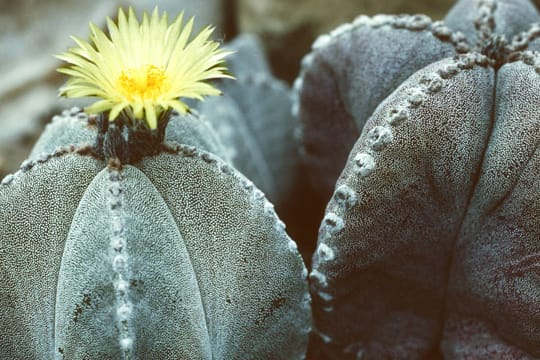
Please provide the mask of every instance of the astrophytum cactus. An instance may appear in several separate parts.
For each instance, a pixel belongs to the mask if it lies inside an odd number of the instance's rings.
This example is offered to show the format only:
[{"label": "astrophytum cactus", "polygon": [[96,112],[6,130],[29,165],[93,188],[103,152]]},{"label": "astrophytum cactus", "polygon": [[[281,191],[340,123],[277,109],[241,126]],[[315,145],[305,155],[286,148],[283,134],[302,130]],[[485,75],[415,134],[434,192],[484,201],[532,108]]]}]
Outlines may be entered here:
[{"label": "astrophytum cactus", "polygon": [[[294,82],[295,98],[293,112],[300,120],[303,144],[302,151],[313,185],[325,195],[330,196],[336,180],[342,169],[349,153],[368,119],[380,102],[413,73],[436,61],[472,51],[497,52],[492,50],[499,47],[488,45],[496,41],[492,34],[504,35],[507,42],[513,42],[514,46],[521,49],[536,38],[536,28],[531,26],[538,18],[538,12],[528,0],[488,1],[471,0],[459,2],[449,13],[445,20],[433,22],[426,15],[378,15],[373,17],[359,16],[354,22],[342,25],[330,33],[321,36],[312,44],[313,51],[304,57],[300,77]],[[524,37],[514,39],[522,30]]]},{"label": "astrophytum cactus", "polygon": [[313,352],[323,358],[390,359],[532,359],[540,357],[540,155],[537,150],[540,139],[540,57],[538,53],[540,30],[538,13],[528,1],[464,1],[459,1],[443,22],[432,23],[426,16],[389,16],[363,17],[319,40],[306,60],[299,100],[308,160],[321,177],[335,171],[332,161],[339,162],[358,132],[362,130],[338,179],[321,225],[310,278],[314,305],[314,324],[320,348]]},{"label": "astrophytum cactus", "polygon": [[[90,96],[101,98],[86,109],[95,116],[73,109],[52,121],[19,171],[3,179],[0,190],[0,359],[251,359],[255,358],[304,359],[311,319],[306,269],[297,249],[263,193],[227,161],[226,150],[209,123],[194,114],[175,114],[189,109],[183,97],[199,99],[220,92],[204,80],[227,77],[222,59],[225,55],[214,41],[206,40],[212,30],[206,27],[188,44],[192,21],[182,28],[182,15],[168,26],[166,14],[159,15],[157,9],[150,15],[144,14],[140,25],[132,9],[127,16],[120,10],[117,25],[108,19],[109,37],[91,24],[91,44],[76,38],[79,46],[60,56],[73,66],[60,69],[71,76],[61,93],[71,97]],[[167,34],[161,43],[154,40]]]},{"label": "astrophytum cactus", "polygon": [[228,64],[236,79],[223,79],[217,86],[222,90],[223,96],[210,98],[206,101],[198,104],[197,109],[212,125],[218,134],[227,154],[234,166],[255,183],[278,208],[283,208],[291,195],[298,171],[299,161],[298,151],[299,141],[294,132],[297,127],[297,119],[291,116],[290,110],[292,103],[289,86],[273,76],[265,59],[261,44],[254,35],[242,35],[225,46],[229,49],[235,51],[229,58]]},{"label": "astrophytum cactus", "polygon": [[[303,357],[310,318],[305,269],[295,246],[263,194],[248,180],[220,158],[204,150],[214,146],[206,131],[201,134],[197,127],[204,128],[204,124],[193,119],[173,118],[170,123],[176,134],[193,134],[174,143],[169,136],[159,153],[132,164],[108,163],[95,157],[85,139],[95,137],[95,125],[87,122],[85,114],[74,111],[56,119],[47,129],[31,157],[18,172],[5,178],[0,187],[1,322],[0,359],[11,359],[120,359],[123,353],[135,358],[176,359],[273,357],[286,359]],[[60,147],[64,134],[70,134],[75,145]]]}]

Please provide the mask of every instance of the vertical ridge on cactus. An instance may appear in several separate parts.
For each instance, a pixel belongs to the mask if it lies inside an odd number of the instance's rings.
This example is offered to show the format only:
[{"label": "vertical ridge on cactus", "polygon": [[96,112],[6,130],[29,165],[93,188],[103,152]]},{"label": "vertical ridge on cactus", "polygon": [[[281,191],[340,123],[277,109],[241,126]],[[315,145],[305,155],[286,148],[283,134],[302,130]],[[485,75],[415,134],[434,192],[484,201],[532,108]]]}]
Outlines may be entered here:
[{"label": "vertical ridge on cactus", "polygon": [[[307,270],[295,244],[262,191],[233,167],[224,143],[209,121],[201,120],[197,113],[177,115],[188,108],[178,97],[199,98],[220,92],[205,80],[228,77],[222,59],[229,53],[207,39],[211,31],[208,27],[188,44],[192,21],[182,30],[180,17],[171,25],[155,10],[151,18],[145,15],[140,25],[131,10],[127,17],[120,10],[118,26],[109,21],[110,38],[91,25],[93,46],[77,38],[79,47],[62,57],[74,66],[63,71],[73,75],[64,91],[71,96],[95,95],[105,98],[87,109],[98,114],[89,116],[77,109],[68,110],[50,124],[19,171],[0,182],[0,254],[3,260],[0,269],[0,327],[9,331],[0,338],[0,358],[19,359],[136,359],[140,358],[195,359],[265,358],[282,359],[304,359],[311,326],[310,299],[307,284]],[[275,86],[265,94],[277,103],[290,104],[287,89]],[[130,56],[140,50],[154,50],[142,57]],[[262,112],[252,107],[251,117]],[[161,42],[164,38],[165,48],[158,52]],[[269,73],[265,80],[276,83]],[[166,63],[156,65],[157,57]]]},{"label": "vertical ridge on cactus", "polygon": [[[369,77],[353,77],[367,66],[378,67],[374,72],[388,70],[387,62],[361,64],[350,57],[362,49],[374,47],[374,54],[386,54],[385,43],[398,49],[407,38],[389,26],[379,31],[387,37],[387,43],[378,42],[382,36],[357,43],[337,37],[321,42],[307,64],[300,88],[300,114],[309,114],[313,99],[322,100],[317,106],[347,103],[348,99],[360,99],[355,103],[359,108],[349,118],[361,133],[347,159],[321,224],[310,277],[314,306],[315,351],[320,358],[373,358],[416,359],[421,358],[532,359],[540,356],[540,320],[537,309],[540,304],[540,290],[537,279],[540,226],[539,200],[538,151],[540,74],[536,40],[538,13],[528,1],[472,1],[462,0],[449,14],[448,28],[439,35],[467,45],[455,47],[458,56],[445,56],[427,66],[415,57],[410,58],[411,64],[419,67],[404,81],[400,81],[373,109],[363,104],[364,90],[360,87]],[[304,136],[310,141],[322,133],[315,126],[319,120],[315,114],[304,121]],[[314,97],[323,93],[316,86],[322,82],[340,84],[342,90],[328,99]],[[342,47],[349,61],[331,61],[330,51]],[[433,48],[421,44],[415,51],[428,57]],[[319,165],[314,157],[312,163],[320,168],[332,156],[327,152]],[[384,84],[374,90],[381,95]],[[327,150],[321,141],[318,150]],[[324,69],[318,79],[316,69]],[[455,28],[465,32],[456,36]]]},{"label": "vertical ridge on cactus", "polygon": [[[148,157],[136,167],[125,165],[122,170],[103,169],[104,164],[91,156],[62,151],[44,160],[33,161],[0,187],[0,199],[2,206],[1,255],[10,259],[2,263],[2,303],[7,305],[16,298],[19,306],[1,312],[0,323],[11,332],[0,340],[0,357],[19,358],[49,358],[61,353],[70,358],[98,357],[113,358],[120,356],[123,346],[138,357],[150,356],[180,358],[220,358],[261,356],[287,359],[304,357],[310,325],[310,310],[306,279],[307,273],[296,247],[262,193],[232,167],[215,156],[188,146],[175,145],[156,157]],[[119,304],[117,285],[121,271],[127,271],[130,305]],[[130,314],[126,334],[119,331],[118,319]],[[111,248],[124,247],[128,250],[125,254],[111,254]],[[43,214],[42,204],[47,204],[55,221]],[[21,341],[30,344],[24,350],[16,347]],[[120,233],[125,235],[125,243],[115,241]],[[16,206],[26,204],[22,216]],[[109,194],[122,193],[121,201]],[[71,176],[67,177],[61,169],[69,169]],[[61,187],[47,190],[53,183]],[[199,298],[203,303],[189,305]],[[186,331],[191,327],[195,332],[190,335]],[[59,195],[49,200],[50,193]]]}]

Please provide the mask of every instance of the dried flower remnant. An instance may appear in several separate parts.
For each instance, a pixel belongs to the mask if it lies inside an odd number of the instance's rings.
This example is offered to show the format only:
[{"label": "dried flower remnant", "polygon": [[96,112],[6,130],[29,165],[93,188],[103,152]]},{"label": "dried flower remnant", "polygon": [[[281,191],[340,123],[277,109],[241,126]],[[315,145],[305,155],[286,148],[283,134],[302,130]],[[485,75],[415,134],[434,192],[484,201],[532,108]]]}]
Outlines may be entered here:
[{"label": "dried flower remnant", "polygon": [[208,95],[218,95],[220,91],[205,81],[217,78],[232,78],[224,64],[224,58],[231,53],[219,48],[220,43],[209,39],[214,29],[209,25],[190,41],[193,24],[193,17],[183,27],[183,12],[169,25],[167,12],[160,15],[156,7],[150,16],[144,12],[141,24],[131,7],[127,16],[121,8],[118,13],[118,24],[107,18],[109,37],[94,24],[90,24],[90,43],[77,37],[72,37],[78,46],[56,57],[70,64],[57,70],[71,76],[64,87],[60,90],[60,95],[68,97],[96,97],[100,99],[85,109],[88,113],[94,114],[108,112],[109,121],[113,121],[121,115],[130,123],[142,121],[151,129],[156,129],[159,117],[172,109],[184,114],[190,108],[179,98],[192,98],[201,100]]}]

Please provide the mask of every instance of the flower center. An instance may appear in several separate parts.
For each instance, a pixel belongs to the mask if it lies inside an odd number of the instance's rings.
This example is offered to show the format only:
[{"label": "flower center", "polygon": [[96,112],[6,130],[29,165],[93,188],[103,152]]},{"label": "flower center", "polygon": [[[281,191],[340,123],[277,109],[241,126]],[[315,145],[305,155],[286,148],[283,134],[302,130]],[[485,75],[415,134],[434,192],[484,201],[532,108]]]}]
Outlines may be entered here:
[{"label": "flower center", "polygon": [[155,100],[167,90],[168,78],[163,69],[154,65],[146,65],[139,68],[132,68],[122,71],[118,79],[118,82],[121,93],[130,101],[139,100]]}]

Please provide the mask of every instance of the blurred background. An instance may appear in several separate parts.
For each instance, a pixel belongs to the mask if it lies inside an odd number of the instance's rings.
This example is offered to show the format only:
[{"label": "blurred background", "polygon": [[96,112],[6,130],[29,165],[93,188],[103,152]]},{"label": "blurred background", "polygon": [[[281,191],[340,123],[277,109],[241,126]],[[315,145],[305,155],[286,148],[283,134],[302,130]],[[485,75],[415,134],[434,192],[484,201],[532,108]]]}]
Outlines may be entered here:
[{"label": "blurred background", "polygon": [[394,13],[425,13],[435,19],[442,18],[454,1],[448,0],[428,0],[420,1],[398,0],[335,0],[331,2],[324,0],[186,0],[133,1],[85,0],[72,1],[61,0],[0,0],[0,179],[9,173],[15,171],[28,152],[45,125],[53,115],[75,104],[73,100],[59,99],[56,93],[66,78],[54,70],[61,64],[52,55],[66,51],[73,43],[69,36],[73,35],[85,38],[88,34],[88,25],[90,21],[102,26],[106,16],[114,17],[119,6],[132,6],[139,12],[152,9],[157,4],[161,10],[167,10],[172,18],[183,9],[188,16],[196,15],[196,29],[213,23],[217,28],[215,35],[218,40],[229,41],[241,32],[256,33],[262,39],[273,70],[276,76],[290,83],[297,75],[301,58],[308,51],[315,37],[361,14]]}]

